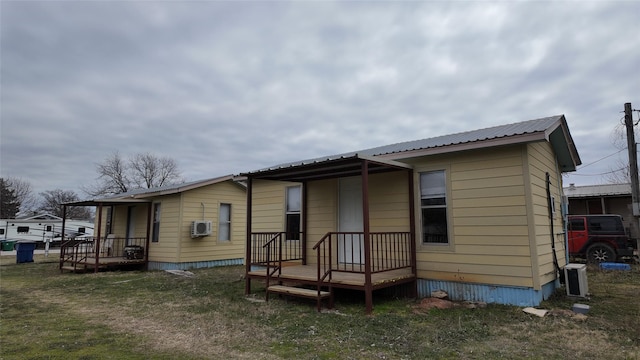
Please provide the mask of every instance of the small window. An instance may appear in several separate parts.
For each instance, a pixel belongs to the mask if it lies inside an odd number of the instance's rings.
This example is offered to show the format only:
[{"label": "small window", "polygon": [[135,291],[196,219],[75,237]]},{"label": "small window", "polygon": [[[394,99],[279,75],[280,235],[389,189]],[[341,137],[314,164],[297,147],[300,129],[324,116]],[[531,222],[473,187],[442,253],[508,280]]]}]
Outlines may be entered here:
[{"label": "small window", "polygon": [[595,233],[624,233],[624,229],[621,222],[616,219],[612,217],[608,218],[602,217],[597,217],[593,218],[589,218],[588,222],[589,230]]},{"label": "small window", "polygon": [[219,215],[218,238],[219,241],[230,241],[231,223],[231,204],[222,203],[220,204]]},{"label": "small window", "polygon": [[161,215],[161,204],[159,203],[154,203],[153,222],[152,242],[159,242],[160,217]]},{"label": "small window", "polygon": [[301,186],[293,186],[291,187],[287,187],[286,192],[286,217],[285,222],[286,240],[300,240],[301,224]]},{"label": "small window", "polygon": [[18,226],[17,229],[17,233],[20,234],[28,234],[29,232],[29,227],[27,226]]},{"label": "small window", "polygon": [[53,229],[52,225],[48,225],[45,227],[45,231],[48,232],[54,231],[53,230]]},{"label": "small window", "polygon": [[86,232],[86,228],[84,227],[79,227],[77,232],[80,234],[85,234]]},{"label": "small window", "polygon": [[5,229],[0,229],[0,235],[4,235],[5,233]]},{"label": "small window", "polygon": [[421,173],[420,177],[421,208],[422,222],[422,229],[423,243],[428,244],[449,244],[448,234],[447,213],[446,182],[444,170]]},{"label": "small window", "polygon": [[584,231],[585,229],[584,223],[583,219],[579,218],[577,219],[570,219],[569,226],[569,230],[574,231]]}]

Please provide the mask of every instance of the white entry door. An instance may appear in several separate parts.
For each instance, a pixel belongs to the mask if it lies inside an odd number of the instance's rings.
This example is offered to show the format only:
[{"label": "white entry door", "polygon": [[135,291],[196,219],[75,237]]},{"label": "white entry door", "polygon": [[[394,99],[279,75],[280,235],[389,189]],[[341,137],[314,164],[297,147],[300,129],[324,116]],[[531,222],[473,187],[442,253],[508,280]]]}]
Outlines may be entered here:
[{"label": "white entry door", "polygon": [[[360,177],[340,178],[339,191],[339,232],[363,232],[362,186],[362,182]],[[340,263],[345,263],[364,264],[364,247],[362,233],[355,235],[340,235],[338,239],[338,259]]]}]

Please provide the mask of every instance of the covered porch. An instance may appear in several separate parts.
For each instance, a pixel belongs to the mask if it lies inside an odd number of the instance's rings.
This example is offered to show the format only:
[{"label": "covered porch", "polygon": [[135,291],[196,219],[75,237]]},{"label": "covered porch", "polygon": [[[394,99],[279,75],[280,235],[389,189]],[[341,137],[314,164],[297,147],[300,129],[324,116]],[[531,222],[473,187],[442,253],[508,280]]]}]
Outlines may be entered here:
[{"label": "covered porch", "polygon": [[[101,269],[135,267],[146,267],[148,263],[148,257],[151,228],[151,215],[152,207],[150,202],[146,200],[122,198],[113,197],[108,199],[80,201],[64,204],[62,231],[63,240],[60,250],[60,260],[59,267],[60,271],[84,272],[89,271],[97,272]],[[147,206],[146,237],[122,236],[117,236],[111,233],[109,224],[103,223],[105,208],[112,210],[117,205],[131,206],[141,204]],[[86,236],[70,238],[65,235],[66,215],[68,206],[96,206],[96,229],[93,236]]]},{"label": "covered porch", "polygon": [[[246,282],[245,293],[250,294],[252,279],[264,281],[267,301],[270,293],[276,293],[316,299],[319,311],[323,300],[329,300],[329,307],[333,307],[333,288],[344,288],[363,291],[365,296],[366,314],[373,311],[373,291],[402,284],[411,284],[410,296],[416,296],[415,212],[414,207],[414,180],[412,167],[406,164],[354,154],[349,156],[344,156],[262,170],[247,174],[247,211]],[[312,239],[309,230],[317,220],[309,216],[309,183],[330,179],[340,179],[356,178],[361,185],[353,190],[360,193],[355,197],[357,210],[362,213],[358,231],[341,231],[336,227],[322,235],[314,234]],[[287,232],[253,232],[253,186],[255,180],[271,180],[298,183],[302,186],[300,233],[293,236]],[[402,174],[407,198],[402,199],[403,213],[408,214],[408,219],[404,219],[406,231],[371,231],[382,226],[371,222],[370,209],[371,190],[370,186],[370,175],[392,173]],[[333,209],[335,215],[339,209]]]}]

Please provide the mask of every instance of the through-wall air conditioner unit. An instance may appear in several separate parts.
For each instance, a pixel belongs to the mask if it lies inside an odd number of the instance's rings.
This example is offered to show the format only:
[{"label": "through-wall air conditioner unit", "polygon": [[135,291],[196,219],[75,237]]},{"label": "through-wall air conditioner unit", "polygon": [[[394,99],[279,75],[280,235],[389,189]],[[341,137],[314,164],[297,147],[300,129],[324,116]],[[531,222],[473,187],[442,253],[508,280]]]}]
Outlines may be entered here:
[{"label": "through-wall air conditioner unit", "polygon": [[567,292],[567,296],[586,297],[588,293],[588,285],[587,276],[586,265],[582,264],[567,264],[564,269],[565,275],[565,280]]},{"label": "through-wall air conditioner unit", "polygon": [[191,233],[191,237],[194,238],[207,236],[211,235],[212,229],[212,222],[210,221],[194,221],[192,222]]}]

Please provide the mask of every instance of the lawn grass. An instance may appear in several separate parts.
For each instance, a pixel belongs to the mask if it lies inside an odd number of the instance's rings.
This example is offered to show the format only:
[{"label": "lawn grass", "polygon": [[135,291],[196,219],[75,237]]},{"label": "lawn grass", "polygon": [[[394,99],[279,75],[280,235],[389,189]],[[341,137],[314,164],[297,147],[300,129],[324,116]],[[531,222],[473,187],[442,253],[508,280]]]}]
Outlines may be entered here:
[{"label": "lawn grass", "polygon": [[[46,258],[36,255],[34,263],[20,264],[0,258],[0,359],[274,359],[285,358],[308,359],[494,359],[565,359],[569,357],[585,359],[640,359],[640,269],[636,264],[631,272],[603,271],[591,267],[588,273],[591,298],[578,301],[591,306],[587,319],[577,319],[566,314],[539,318],[525,313],[518,307],[495,305],[474,309],[459,307],[447,310],[419,310],[416,300],[395,298],[381,294],[376,294],[373,316],[364,316],[364,300],[361,293],[345,291],[338,293],[335,310],[317,313],[313,301],[274,297],[266,304],[262,284],[254,284],[254,296],[244,297],[243,266],[193,270],[195,277],[184,277],[158,271],[121,271],[81,274],[59,273],[55,256]],[[540,306],[549,309],[570,309],[577,300],[567,297],[560,291]]]}]

